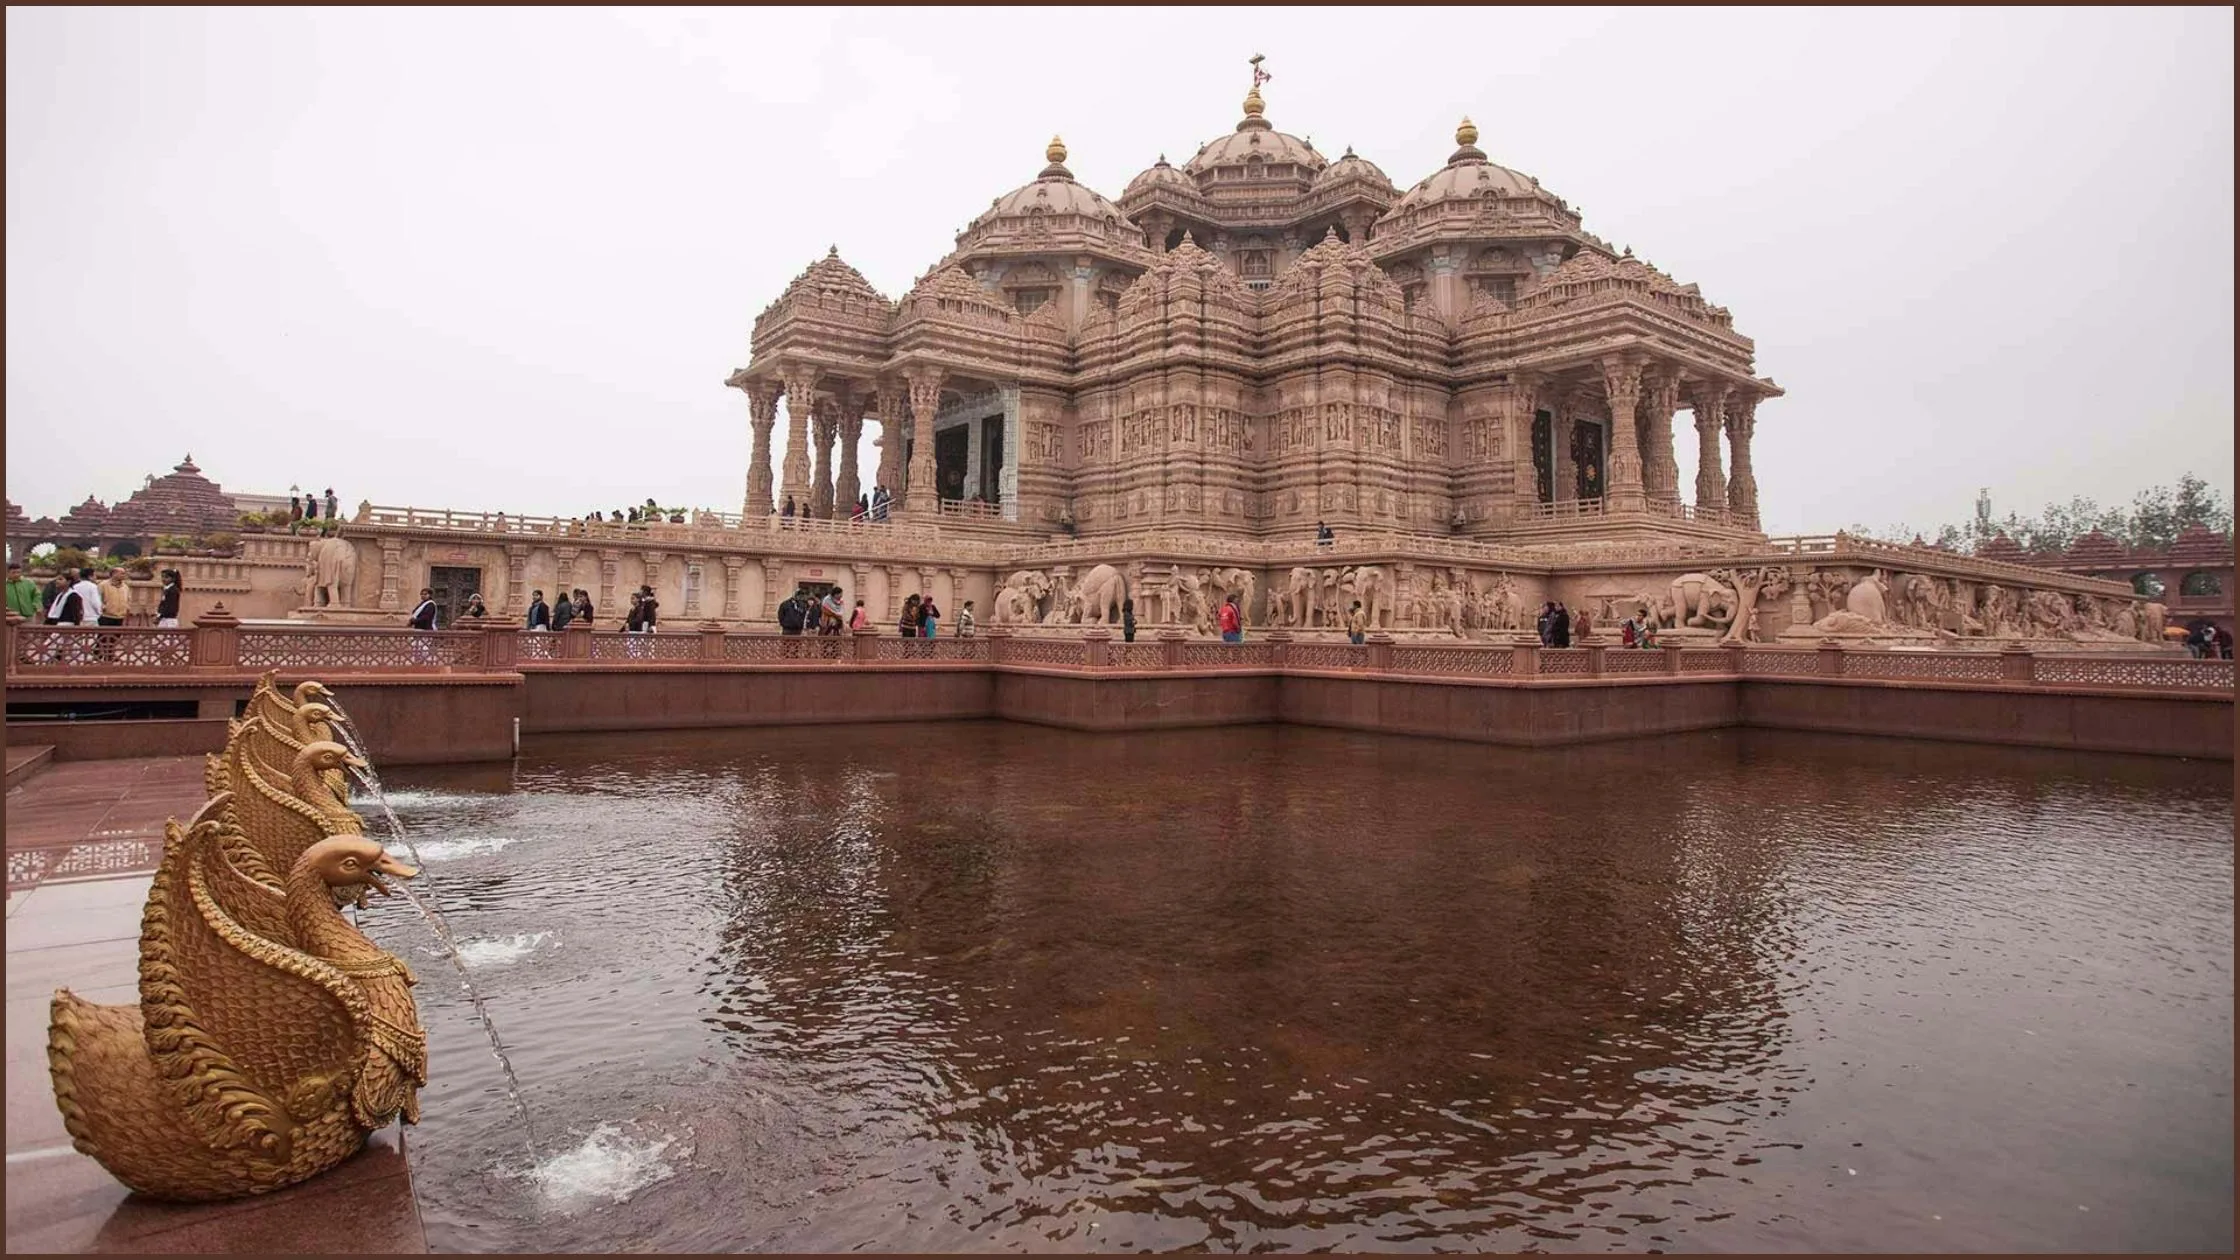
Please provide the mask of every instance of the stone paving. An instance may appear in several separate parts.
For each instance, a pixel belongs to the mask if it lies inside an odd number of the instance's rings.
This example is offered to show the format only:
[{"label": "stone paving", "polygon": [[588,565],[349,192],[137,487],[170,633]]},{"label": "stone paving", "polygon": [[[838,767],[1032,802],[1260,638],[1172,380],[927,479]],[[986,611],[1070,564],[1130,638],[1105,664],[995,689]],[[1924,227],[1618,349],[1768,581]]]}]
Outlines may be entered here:
[{"label": "stone paving", "polygon": [[399,1129],[384,1130],[364,1153],[321,1178],[276,1194],[222,1204],[188,1206],[157,1203],[130,1195],[95,1162],[72,1149],[55,1104],[45,1058],[49,1001],[58,985],[96,1003],[136,1004],[139,927],[167,817],[187,818],[204,803],[199,757],[54,764],[7,794],[6,844],[10,874],[6,908],[6,1243],[9,1253],[110,1251],[328,1253],[425,1251]]}]

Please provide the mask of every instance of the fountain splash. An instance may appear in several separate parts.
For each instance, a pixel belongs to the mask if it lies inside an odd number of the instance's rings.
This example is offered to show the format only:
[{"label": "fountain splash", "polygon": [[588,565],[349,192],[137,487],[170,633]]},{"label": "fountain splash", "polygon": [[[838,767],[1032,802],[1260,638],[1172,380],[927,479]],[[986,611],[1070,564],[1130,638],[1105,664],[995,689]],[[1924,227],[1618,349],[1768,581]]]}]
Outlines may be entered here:
[{"label": "fountain splash", "polygon": [[615,1124],[601,1123],[577,1145],[535,1163],[523,1174],[548,1200],[563,1206],[595,1199],[624,1204],[640,1190],[675,1176],[677,1170],[667,1157],[690,1158],[690,1146],[672,1150],[680,1141],[674,1134],[652,1139],[628,1138]]},{"label": "fountain splash", "polygon": [[426,899],[408,883],[396,886],[429,925],[451,961],[470,1004],[483,1027],[492,1052],[504,1076],[508,1098],[523,1127],[532,1160],[536,1159],[541,1145],[516,1072],[493,1020],[489,1015],[482,995],[474,984],[453,932],[433,903],[435,890],[419,851],[388,802],[380,780],[346,712],[341,709],[339,701],[330,699],[327,704],[335,711],[334,731],[360,764],[351,768],[351,774],[370,794],[394,841],[402,843],[421,871],[420,882],[426,886]]}]

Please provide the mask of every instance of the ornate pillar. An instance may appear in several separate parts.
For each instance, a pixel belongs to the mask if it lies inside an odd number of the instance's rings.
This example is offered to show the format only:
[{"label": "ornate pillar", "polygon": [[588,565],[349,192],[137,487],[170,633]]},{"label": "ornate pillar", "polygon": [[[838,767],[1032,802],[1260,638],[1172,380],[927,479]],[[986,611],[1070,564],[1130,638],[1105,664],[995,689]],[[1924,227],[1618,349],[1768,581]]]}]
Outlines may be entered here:
[{"label": "ornate pillar", "polygon": [[836,518],[848,519],[862,491],[860,482],[858,449],[863,429],[864,396],[844,388],[839,393],[838,437],[840,442],[839,467],[836,489]]},{"label": "ornate pillar", "polygon": [[[923,566],[917,569],[921,584],[917,589],[922,596],[929,598],[933,597],[934,591],[934,582],[937,570],[933,567]],[[945,607],[941,610],[945,620],[951,615],[950,611]]]},{"label": "ornate pillar", "polygon": [[933,428],[945,374],[939,366],[919,365],[905,369],[911,422],[911,450],[906,477],[907,505],[911,513],[931,518],[939,510]]},{"label": "ornate pillar", "polygon": [[702,583],[704,579],[704,557],[692,555],[685,558],[686,572],[683,616],[698,621],[702,604]]},{"label": "ornate pillar", "polygon": [[381,583],[380,606],[383,610],[398,611],[402,609],[402,594],[401,590],[402,570],[401,554],[402,540],[384,537],[380,542],[381,556]]},{"label": "ornate pillar", "polygon": [[1647,500],[1677,505],[1680,501],[1677,460],[1674,454],[1671,421],[1678,406],[1681,386],[1677,370],[1661,366],[1645,383],[1640,410],[1640,436],[1644,484]]},{"label": "ornate pillar", "polygon": [[527,607],[526,590],[526,563],[528,556],[527,545],[509,543],[506,547],[508,588],[504,604],[496,611],[501,615],[507,615],[518,611],[525,612]]},{"label": "ornate pillar", "polygon": [[623,615],[614,605],[620,551],[611,549],[601,549],[600,554],[600,593],[595,609],[595,618],[602,609],[606,617],[618,625]]},{"label": "ornate pillar", "polygon": [[810,501],[810,444],[809,419],[815,408],[814,399],[820,375],[812,366],[789,363],[786,367],[784,392],[788,426],[787,449],[783,460],[780,497],[793,499],[797,516],[804,514]]},{"label": "ornate pillar", "polygon": [[817,408],[814,414],[813,460],[814,464],[810,514],[817,519],[831,519],[834,514],[832,448],[837,435],[834,401],[828,397]]},{"label": "ornate pillar", "polygon": [[1758,400],[1754,395],[1742,394],[1729,401],[1726,410],[1725,423],[1731,449],[1731,474],[1728,485],[1728,506],[1736,521],[1753,529],[1759,527],[1757,489],[1751,463],[1750,445],[1754,429],[1754,413]]},{"label": "ornate pillar", "polygon": [[884,487],[892,497],[899,499],[904,471],[903,458],[906,395],[902,383],[892,378],[883,378],[878,382],[877,409],[882,428],[879,463],[874,485]]},{"label": "ornate pillar", "polygon": [[771,441],[780,389],[776,385],[765,382],[751,382],[744,387],[750,403],[750,422],[752,430],[752,447],[743,515],[750,521],[770,515],[774,510],[771,458]]},{"label": "ornate pillar", "polygon": [[1698,385],[1692,402],[1699,445],[1699,463],[1695,491],[1695,504],[1699,512],[1721,515],[1726,510],[1727,482],[1722,466],[1720,438],[1724,425],[1725,402],[1731,387],[1724,382],[1705,382]]},{"label": "ornate pillar", "polygon": [[862,563],[853,563],[851,567],[852,585],[846,597],[847,603],[847,616],[852,617],[855,601],[862,600],[868,613],[869,606],[868,602],[870,566]]},{"label": "ornate pillar", "polygon": [[952,585],[950,606],[945,606],[947,618],[953,620],[960,616],[965,597],[967,570],[960,568],[950,568],[948,572]]},{"label": "ornate pillar", "polygon": [[885,615],[887,622],[894,623],[898,620],[904,596],[905,570],[899,566],[888,566],[888,601]]},{"label": "ornate pillar", "polygon": [[1641,393],[1641,364],[1625,356],[1614,355],[1604,359],[1602,366],[1611,422],[1605,458],[1606,506],[1612,512],[1641,511],[1645,505],[1641,459],[1634,417]]},{"label": "ornate pillar", "polygon": [[573,590],[574,574],[574,562],[580,553],[578,548],[556,548],[558,590],[554,594],[555,601],[570,596]]},{"label": "ornate pillar", "polygon": [[642,554],[643,572],[642,585],[653,588],[657,597],[659,596],[660,570],[665,557],[663,552],[656,551],[647,551]]},{"label": "ornate pillar", "polygon": [[723,609],[723,618],[732,621],[741,620],[739,598],[741,591],[744,560],[735,556],[723,556],[721,562],[725,572],[725,593]]}]

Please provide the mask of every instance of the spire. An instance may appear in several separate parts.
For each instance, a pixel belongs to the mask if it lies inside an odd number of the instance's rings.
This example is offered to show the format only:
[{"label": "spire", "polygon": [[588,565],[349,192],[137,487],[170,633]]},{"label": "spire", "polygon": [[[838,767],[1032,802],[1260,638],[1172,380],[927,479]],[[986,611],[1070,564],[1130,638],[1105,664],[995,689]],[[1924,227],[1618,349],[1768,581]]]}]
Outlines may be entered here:
[{"label": "spire", "polygon": [[1072,180],[1070,170],[1063,164],[1069,152],[1059,136],[1053,135],[1046,149],[1046,158],[1049,164],[1039,173],[1039,178]]},{"label": "spire", "polygon": [[1260,68],[1265,57],[1256,53],[1250,60],[1252,67],[1252,79],[1251,86],[1243,102],[1244,119],[1238,124],[1237,130],[1266,129],[1270,126],[1263,118],[1265,106],[1259,90],[1261,84],[1272,80],[1272,75]]},{"label": "spire", "polygon": [[1464,116],[1456,129],[1455,138],[1458,147],[1449,159],[1447,165],[1452,166],[1467,163],[1488,161],[1485,153],[1475,146],[1480,132],[1468,116]]}]

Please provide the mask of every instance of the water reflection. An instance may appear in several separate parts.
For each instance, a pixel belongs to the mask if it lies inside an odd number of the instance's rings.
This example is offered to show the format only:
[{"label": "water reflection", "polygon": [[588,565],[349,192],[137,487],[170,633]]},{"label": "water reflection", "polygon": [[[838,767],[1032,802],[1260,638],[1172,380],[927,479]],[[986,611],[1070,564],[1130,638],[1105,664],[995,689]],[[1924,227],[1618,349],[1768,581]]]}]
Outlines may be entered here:
[{"label": "water reflection", "polygon": [[[2230,1088],[2230,768],[1890,742],[1732,732],[1540,753],[1279,727],[1102,738],[991,723],[542,740],[508,783],[457,769],[417,775],[416,829],[520,838],[444,872],[477,937],[558,929],[553,945],[491,975],[533,1095],[589,1127],[621,1117],[692,1132],[693,1169],[602,1215],[598,1246],[798,1249],[1942,1246],[2124,1246],[2230,1235],[2230,1153],[2187,1211],[2091,1224],[1917,1209],[1952,1184],[1998,1177],[1950,1156],[1964,1130],[2029,1133],[2028,1096],[1941,1088],[1986,1066],[2037,1062],[1985,1041],[1985,1021],[2031,1020],[2066,1040],[2070,1061],[2131,1066],[2158,1107]],[[439,1246],[536,1248],[578,1239],[473,1174],[492,1150],[472,1057],[446,1053],[413,1159]],[[2067,1197],[2072,1183],[2173,1188],[2100,1152],[2147,1112],[2118,1106],[2006,1154],[2031,1170],[2009,1195]],[[1828,1181],[1834,1129],[1893,1111],[1923,1158]],[[2061,1014],[2081,994],[2124,1024]],[[2215,1152],[2197,1119],[2176,1146]]]}]

